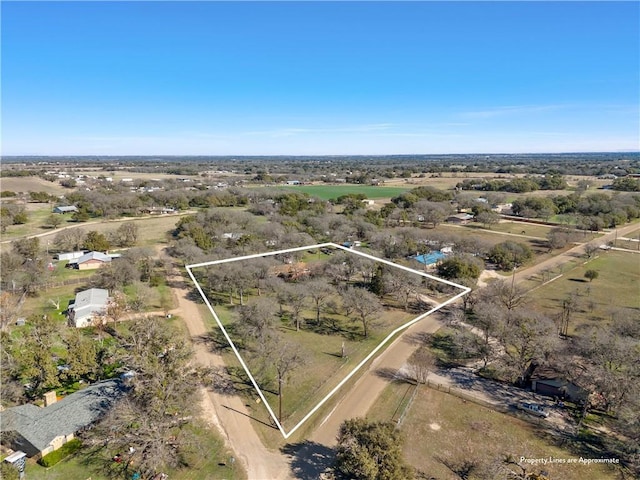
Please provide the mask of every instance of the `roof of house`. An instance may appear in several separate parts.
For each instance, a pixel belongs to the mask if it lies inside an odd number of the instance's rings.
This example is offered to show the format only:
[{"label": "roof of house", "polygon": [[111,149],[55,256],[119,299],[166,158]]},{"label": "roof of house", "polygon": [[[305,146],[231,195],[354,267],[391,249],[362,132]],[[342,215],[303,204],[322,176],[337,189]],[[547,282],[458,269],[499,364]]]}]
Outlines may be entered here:
[{"label": "roof of house", "polygon": [[79,319],[87,318],[96,312],[100,312],[106,305],[108,301],[109,292],[105,289],[94,288],[82,291],[76,294],[75,301],[73,305],[75,322],[78,323]]},{"label": "roof of house", "polygon": [[466,213],[460,213],[452,215],[451,215],[447,217],[447,219],[451,219],[468,220],[472,219],[474,217],[472,214]]},{"label": "roof of house", "polygon": [[96,383],[76,392],[45,408],[41,408],[31,404],[20,405],[0,412],[0,429],[4,432],[16,432],[40,451],[44,450],[56,437],[76,432],[96,421],[104,414],[125,391],[123,384],[119,379],[113,379]]},{"label": "roof of house", "polygon": [[57,206],[53,208],[55,210],[63,212],[69,212],[74,211],[74,212],[78,210],[79,209],[75,206]]},{"label": "roof of house", "polygon": [[95,251],[91,251],[78,259],[78,263],[82,263],[91,260],[97,260],[105,262],[109,262],[113,259],[111,257],[103,253]]}]

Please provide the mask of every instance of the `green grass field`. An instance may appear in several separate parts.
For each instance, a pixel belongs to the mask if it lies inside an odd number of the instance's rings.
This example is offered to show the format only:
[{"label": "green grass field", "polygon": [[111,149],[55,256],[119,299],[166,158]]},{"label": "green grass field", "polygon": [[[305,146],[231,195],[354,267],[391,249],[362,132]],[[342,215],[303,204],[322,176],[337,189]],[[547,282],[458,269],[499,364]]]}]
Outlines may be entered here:
[{"label": "green grass field", "polygon": [[326,200],[335,199],[341,195],[352,194],[364,194],[370,199],[389,199],[399,195],[415,187],[409,185],[405,186],[391,187],[363,185],[301,185],[299,186],[294,186],[280,187],[283,189],[302,192],[321,199]]},{"label": "green grass field", "polygon": [[[562,309],[562,303],[570,294],[578,294],[578,310],[574,315],[569,327],[570,334],[582,324],[598,324],[602,321],[610,319],[611,312],[620,308],[640,309],[640,254],[615,251],[599,251],[597,257],[585,263],[584,260],[575,263],[572,268],[565,267],[561,277],[532,291],[531,295],[534,303],[540,310],[551,316],[558,314]],[[584,278],[585,270],[595,270],[599,274],[598,278],[590,282]],[[550,278],[561,272],[553,272]]]},{"label": "green grass field", "polygon": [[[587,458],[600,457],[592,452],[586,452],[575,449],[568,443],[561,448],[553,438],[527,422],[436,390],[421,386],[402,423],[401,430],[405,438],[403,451],[406,459],[412,466],[426,473],[426,478],[452,479],[458,478],[446,464],[455,468],[465,462],[487,463],[501,460],[505,455],[511,455],[518,459],[522,456],[529,458],[553,458],[563,459],[583,457]],[[404,411],[414,387],[405,383],[395,382],[388,385],[366,416],[373,420],[396,421]],[[620,478],[613,467],[601,465],[586,465],[548,464],[539,468],[531,467],[530,472],[545,470],[549,473],[549,478],[568,480],[600,480]],[[467,478],[477,478],[472,475]]]}]

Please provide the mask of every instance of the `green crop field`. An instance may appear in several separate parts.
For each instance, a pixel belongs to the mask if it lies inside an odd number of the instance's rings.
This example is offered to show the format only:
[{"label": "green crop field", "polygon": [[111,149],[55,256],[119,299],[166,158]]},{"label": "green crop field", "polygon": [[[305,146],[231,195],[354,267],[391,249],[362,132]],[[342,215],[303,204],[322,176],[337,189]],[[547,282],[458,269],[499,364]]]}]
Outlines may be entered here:
[{"label": "green crop field", "polygon": [[[408,463],[427,474],[426,478],[457,478],[444,463],[454,466],[461,465],[465,462],[481,464],[500,461],[509,454],[518,459],[522,456],[529,458],[555,458],[562,459],[601,456],[578,450],[578,446],[567,442],[562,448],[553,438],[527,422],[436,390],[421,386],[402,423],[401,430],[405,438],[403,452]],[[395,382],[388,385],[367,415],[370,420],[396,421],[405,410],[414,387],[405,383]],[[538,469],[549,471],[549,478],[569,480],[599,480],[621,478],[617,469],[606,465],[562,464],[547,464]],[[530,471],[538,471],[533,466]]]},{"label": "green crop field", "polygon": [[361,185],[301,185],[299,186],[289,186],[280,188],[289,190],[302,192],[321,199],[326,200],[334,199],[342,195],[351,194],[363,194],[370,199],[385,199],[397,196],[413,188],[412,186],[400,187],[392,187]]}]

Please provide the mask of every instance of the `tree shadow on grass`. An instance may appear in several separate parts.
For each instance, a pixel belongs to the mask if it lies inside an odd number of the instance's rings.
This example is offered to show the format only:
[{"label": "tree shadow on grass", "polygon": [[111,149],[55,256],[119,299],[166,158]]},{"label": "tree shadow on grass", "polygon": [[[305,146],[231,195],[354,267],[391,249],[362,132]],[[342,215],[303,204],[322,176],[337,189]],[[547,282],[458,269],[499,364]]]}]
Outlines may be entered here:
[{"label": "tree shadow on grass", "polygon": [[313,320],[306,319],[304,325],[306,330],[322,335],[338,335],[349,341],[353,341],[359,338],[363,338],[357,326],[353,325],[345,325],[335,319],[328,317],[320,318],[320,322]]},{"label": "tree shadow on grass", "polygon": [[327,446],[315,442],[307,441],[285,445],[281,450],[283,454],[288,455],[291,459],[291,471],[296,479],[305,480],[317,480],[332,467],[335,461],[335,451]]},{"label": "tree shadow on grass", "polygon": [[417,332],[405,335],[402,338],[404,342],[410,345],[426,346],[431,344],[433,337],[432,333],[422,332]]},{"label": "tree shadow on grass", "polygon": [[391,368],[380,368],[375,370],[375,374],[382,379],[387,380],[393,382],[401,382],[399,383],[406,382],[413,383],[413,381],[409,379],[399,370]]}]

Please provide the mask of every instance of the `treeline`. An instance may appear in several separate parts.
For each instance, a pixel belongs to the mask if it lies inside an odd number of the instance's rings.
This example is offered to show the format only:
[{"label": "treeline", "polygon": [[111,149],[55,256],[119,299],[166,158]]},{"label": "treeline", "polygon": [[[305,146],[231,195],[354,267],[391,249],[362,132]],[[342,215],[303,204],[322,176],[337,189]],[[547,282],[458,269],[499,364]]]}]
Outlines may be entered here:
[{"label": "treeline", "polygon": [[556,214],[571,215],[576,219],[576,228],[595,231],[605,228],[614,227],[640,217],[640,195],[628,194],[619,194],[611,196],[604,193],[595,193],[587,195],[576,193],[568,195],[557,195],[549,197],[527,197],[515,200],[512,205],[512,210],[515,215],[531,218],[537,218],[548,219]]},{"label": "treeline", "polygon": [[562,190],[567,188],[567,183],[562,175],[552,174],[554,175],[536,176],[529,176],[508,180],[496,179],[488,180],[468,179],[457,184],[456,188],[463,190],[491,191],[495,192],[497,191],[517,193],[525,193],[540,190]]}]

